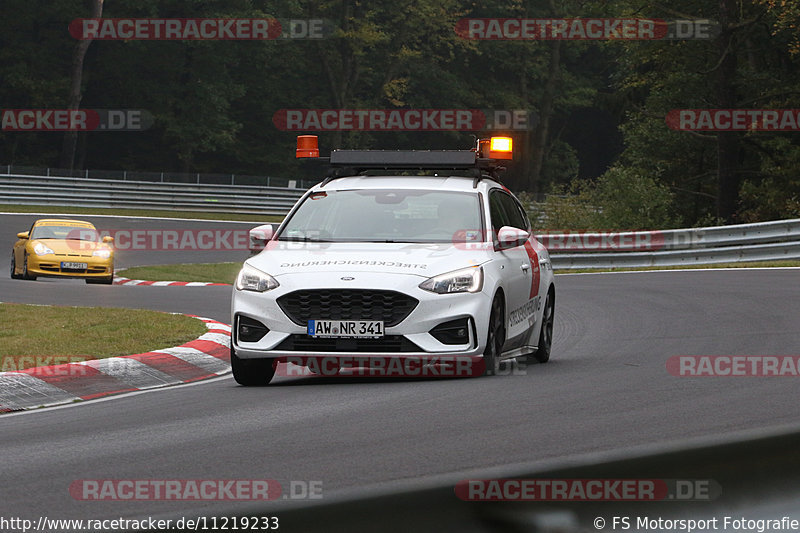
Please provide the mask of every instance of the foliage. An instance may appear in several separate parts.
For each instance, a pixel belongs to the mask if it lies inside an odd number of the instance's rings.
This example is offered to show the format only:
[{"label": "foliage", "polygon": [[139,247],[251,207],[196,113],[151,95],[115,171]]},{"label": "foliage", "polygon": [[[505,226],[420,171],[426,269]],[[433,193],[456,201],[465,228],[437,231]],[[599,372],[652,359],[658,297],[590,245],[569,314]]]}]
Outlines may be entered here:
[{"label": "foliage", "polygon": [[583,182],[575,180],[567,187],[562,187],[556,190],[558,194],[548,195],[546,200],[532,215],[543,220],[549,230],[625,230],[658,229],[673,227],[676,221],[671,212],[673,201],[673,194],[653,176],[648,175],[646,171],[639,169],[614,167],[594,182]]},{"label": "foliage", "polygon": [[[281,131],[271,122],[280,109],[521,109],[533,111],[539,120],[529,132],[513,131],[517,153],[505,177],[508,187],[540,197],[550,192],[547,208],[559,225],[631,227],[690,225],[713,219],[748,221],[797,216],[800,193],[800,139],[796,132],[698,133],[670,130],[664,120],[672,109],[720,107],[723,98],[733,98],[732,108],[800,109],[800,43],[797,36],[800,7],[798,0],[679,0],[663,5],[627,0],[507,1],[401,0],[391,3],[366,3],[359,0],[114,0],[105,3],[103,17],[234,17],[323,18],[336,28],[325,40],[209,41],[94,41],[84,63],[82,108],[148,110],[156,123],[144,133],[80,133],[76,166],[84,168],[225,173],[309,177],[292,157],[296,132]],[[71,20],[87,16],[89,3],[83,0],[4,0],[0,5],[0,97],[4,109],[66,107],[75,41],[66,30]],[[637,41],[477,41],[461,38],[453,28],[464,17],[586,17],[719,18],[725,14],[722,36],[709,39]],[[474,146],[474,132],[351,132],[321,132],[321,148],[462,149]],[[62,134],[0,132],[0,164],[57,166],[63,138]],[[721,213],[720,198],[737,197],[733,213]],[[731,171],[725,181],[719,179],[720,157]],[[579,215],[584,204],[602,209]],[[721,152],[721,138],[734,142]]]}]

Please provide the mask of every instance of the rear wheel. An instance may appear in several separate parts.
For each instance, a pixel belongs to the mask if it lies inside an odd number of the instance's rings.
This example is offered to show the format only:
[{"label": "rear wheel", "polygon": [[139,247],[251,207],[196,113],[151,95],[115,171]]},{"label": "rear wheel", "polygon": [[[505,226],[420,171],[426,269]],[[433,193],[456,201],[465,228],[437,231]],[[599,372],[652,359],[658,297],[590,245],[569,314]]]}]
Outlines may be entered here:
[{"label": "rear wheel", "polygon": [[545,303],[542,318],[542,324],[538,344],[537,351],[531,355],[533,359],[540,363],[546,363],[549,359],[551,354],[553,335],[554,313],[554,305],[555,301],[553,289],[548,292]]},{"label": "rear wheel", "polygon": [[500,296],[496,296],[492,304],[489,321],[489,325],[486,347],[483,355],[484,369],[483,375],[489,376],[496,374],[499,368],[499,360],[505,340],[504,317],[503,303]]},{"label": "rear wheel", "polygon": [[245,386],[251,386],[268,385],[274,375],[275,371],[272,359],[242,359],[237,356],[232,345],[231,348],[230,357],[233,376],[236,382]]},{"label": "rear wheel", "polygon": [[16,270],[15,255],[12,251],[10,267],[10,277],[13,279],[21,279],[22,276],[15,273]]}]

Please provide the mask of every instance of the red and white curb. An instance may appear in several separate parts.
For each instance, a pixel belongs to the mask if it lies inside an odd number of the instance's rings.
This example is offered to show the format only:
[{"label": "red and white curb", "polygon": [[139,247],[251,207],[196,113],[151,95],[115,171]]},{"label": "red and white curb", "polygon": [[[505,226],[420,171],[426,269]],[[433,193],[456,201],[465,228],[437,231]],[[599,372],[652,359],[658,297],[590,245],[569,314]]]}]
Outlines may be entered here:
[{"label": "red and white curb", "polygon": [[189,315],[204,322],[209,330],[197,339],[181,346],[139,354],[27,369],[22,371],[0,372],[0,413],[53,406],[128,392],[138,391],[197,381],[221,375],[230,371],[230,326],[211,319]]},{"label": "red and white curb", "polygon": [[203,282],[164,281],[157,281],[139,280],[120,277],[115,277],[113,283],[115,285],[157,286],[158,287],[175,286],[197,287],[208,286],[230,286],[230,284],[223,283]]}]

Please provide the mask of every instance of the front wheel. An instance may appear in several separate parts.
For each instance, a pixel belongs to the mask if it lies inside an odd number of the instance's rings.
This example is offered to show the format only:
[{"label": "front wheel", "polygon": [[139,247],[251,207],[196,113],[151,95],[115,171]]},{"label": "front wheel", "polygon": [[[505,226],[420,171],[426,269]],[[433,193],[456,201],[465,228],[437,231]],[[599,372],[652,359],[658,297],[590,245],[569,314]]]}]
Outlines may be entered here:
[{"label": "front wheel", "polygon": [[27,253],[23,253],[23,272],[21,278],[27,280],[35,281],[37,276],[29,274],[28,269],[28,264]]},{"label": "front wheel", "polygon": [[12,251],[10,267],[10,277],[13,279],[20,279],[23,277],[22,276],[15,273],[16,269],[15,259],[15,255]]},{"label": "front wheel", "polygon": [[244,386],[261,386],[269,384],[274,375],[275,371],[272,359],[242,359],[237,356],[233,347],[231,345],[230,357],[233,376],[236,382]]},{"label": "front wheel", "polygon": [[85,281],[88,284],[104,284],[109,285],[113,284],[113,275],[108,277],[102,278],[86,278]]},{"label": "front wheel", "polygon": [[484,368],[483,375],[490,376],[496,374],[499,368],[499,361],[505,341],[504,319],[503,304],[500,296],[496,296],[492,304],[490,314],[486,348],[483,355]]}]

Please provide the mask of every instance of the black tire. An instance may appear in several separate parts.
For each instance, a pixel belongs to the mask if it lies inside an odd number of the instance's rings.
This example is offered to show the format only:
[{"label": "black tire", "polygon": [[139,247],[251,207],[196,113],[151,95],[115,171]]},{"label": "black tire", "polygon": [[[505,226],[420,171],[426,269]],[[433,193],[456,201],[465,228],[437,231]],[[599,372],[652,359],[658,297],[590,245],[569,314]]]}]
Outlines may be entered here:
[{"label": "black tire", "polygon": [[274,376],[275,370],[272,359],[240,359],[236,354],[232,345],[231,348],[230,357],[233,376],[237,383],[244,386],[261,386],[268,385]]},{"label": "black tire", "polygon": [[483,370],[483,375],[488,376],[495,375],[499,368],[499,359],[505,339],[504,315],[503,302],[499,294],[493,301],[490,313],[486,347],[483,356],[484,369]]},{"label": "black tire", "polygon": [[539,363],[545,363],[549,361],[552,349],[553,331],[554,318],[555,296],[552,288],[548,293],[545,303],[542,318],[542,325],[539,338],[537,350],[535,353],[531,354],[533,359]]},{"label": "black tire", "polygon": [[86,278],[85,281],[88,284],[104,284],[109,285],[113,284],[113,276],[109,276],[111,277],[101,278]]},{"label": "black tire", "polygon": [[34,281],[37,279],[35,275],[30,275],[28,272],[28,268],[27,253],[23,253],[23,272],[21,276],[22,279]]},{"label": "black tire", "polygon": [[15,260],[15,255],[12,250],[11,260],[10,271],[10,277],[13,279],[21,279],[22,277],[21,275],[15,274],[16,267]]}]

